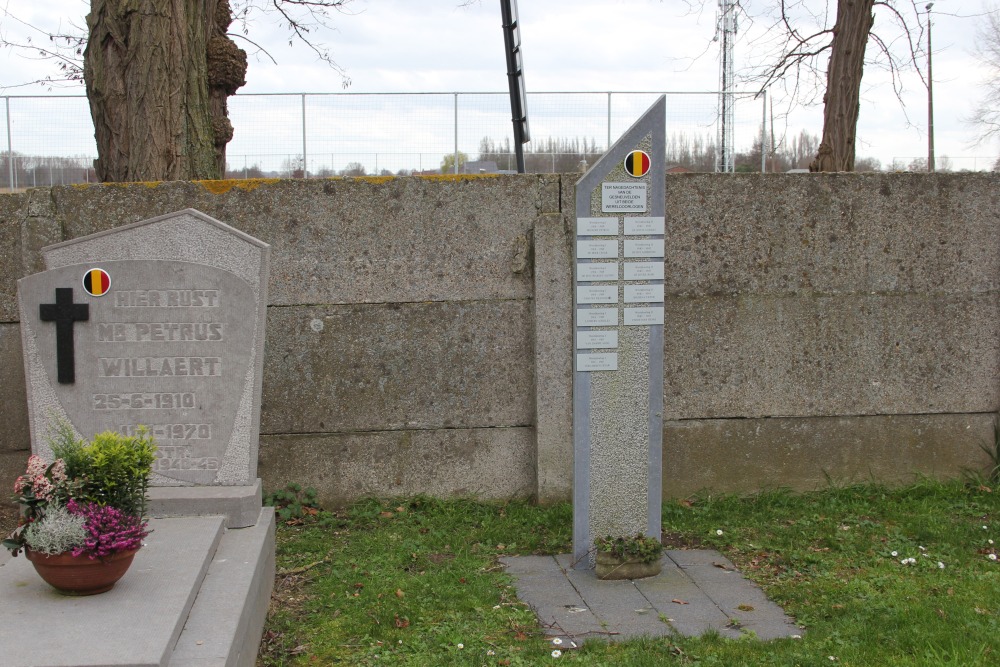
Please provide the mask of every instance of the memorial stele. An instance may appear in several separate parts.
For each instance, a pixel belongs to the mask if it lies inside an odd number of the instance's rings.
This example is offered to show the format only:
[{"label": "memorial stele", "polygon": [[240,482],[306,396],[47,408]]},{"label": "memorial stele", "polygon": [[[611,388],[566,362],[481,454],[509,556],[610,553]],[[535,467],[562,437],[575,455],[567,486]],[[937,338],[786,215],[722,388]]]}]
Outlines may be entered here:
[{"label": "memorial stele", "polygon": [[577,183],[574,258],[574,507],[573,554],[574,568],[592,568],[594,538],[605,536],[633,536],[640,532],[659,540],[661,530],[665,199],[665,95],[661,97]]},{"label": "memorial stele", "polygon": [[188,209],[42,248],[45,271],[20,279],[18,289],[32,451],[50,458],[49,439],[59,421],[68,422],[79,437],[89,438],[106,429],[132,435],[141,424],[151,431],[159,450],[151,483],[152,487],[258,487],[257,461],[270,246],[196,210]]}]

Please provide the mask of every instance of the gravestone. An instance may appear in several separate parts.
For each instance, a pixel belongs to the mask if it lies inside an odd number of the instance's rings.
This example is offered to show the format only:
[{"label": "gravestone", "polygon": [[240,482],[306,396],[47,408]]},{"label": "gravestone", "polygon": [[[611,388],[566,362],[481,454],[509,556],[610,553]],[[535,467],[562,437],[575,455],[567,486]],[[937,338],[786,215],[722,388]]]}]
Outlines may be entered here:
[{"label": "gravestone", "polygon": [[641,533],[659,539],[661,519],[662,458],[665,184],[665,96],[660,98],[577,183],[574,312],[574,496],[573,567],[593,568],[593,539],[604,535],[625,536]]},{"label": "gravestone", "polygon": [[68,422],[85,439],[108,429],[132,435],[141,424],[150,429],[159,449],[151,482],[151,514],[156,515],[216,513],[223,504],[230,528],[253,524],[260,509],[260,487],[256,471],[270,246],[195,210],[190,209],[43,248],[42,253],[47,270],[22,279],[18,283],[32,450],[51,460],[48,441],[58,421]]},{"label": "gravestone", "polygon": [[[25,558],[0,559],[0,644],[4,644],[4,666],[254,665],[266,617],[275,571],[275,521],[273,508],[262,506],[257,457],[270,246],[197,211],[189,209],[43,248],[46,271],[19,280],[18,290],[33,452],[51,459],[49,438],[59,421],[68,423],[79,437],[88,438],[106,429],[131,434],[142,424],[150,429],[159,449],[149,495],[150,533],[125,576],[107,593],[82,599],[57,595],[37,575]],[[59,642],[17,642],[12,638],[28,636],[41,624]]]}]

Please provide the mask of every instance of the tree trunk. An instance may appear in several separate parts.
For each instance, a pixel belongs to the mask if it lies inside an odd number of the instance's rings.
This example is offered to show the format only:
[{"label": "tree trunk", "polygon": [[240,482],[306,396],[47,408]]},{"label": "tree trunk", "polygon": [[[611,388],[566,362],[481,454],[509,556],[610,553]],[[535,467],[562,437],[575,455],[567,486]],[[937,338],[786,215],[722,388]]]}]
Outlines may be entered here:
[{"label": "tree trunk", "polygon": [[224,34],[231,20],[229,0],[93,0],[87,20],[89,36],[84,56],[84,76],[98,146],[97,177],[103,182],[182,180],[221,178],[225,165],[225,146],[232,137],[232,127],[227,117],[226,98],[245,83],[246,57]]},{"label": "tree trunk", "polygon": [[874,20],[872,10],[875,0],[838,0],[838,10],[827,76],[827,86],[824,98],[824,123],[822,140],[816,157],[808,168],[813,172],[854,171],[856,130],[860,107],[859,103],[865,51]]}]

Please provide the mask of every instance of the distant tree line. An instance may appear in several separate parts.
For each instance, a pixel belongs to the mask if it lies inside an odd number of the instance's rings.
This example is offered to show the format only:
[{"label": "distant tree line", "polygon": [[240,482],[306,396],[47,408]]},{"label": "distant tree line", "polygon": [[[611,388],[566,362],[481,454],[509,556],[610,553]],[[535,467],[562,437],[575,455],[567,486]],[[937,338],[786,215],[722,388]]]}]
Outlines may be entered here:
[{"label": "distant tree line", "polygon": [[[94,168],[92,157],[78,156],[61,157],[57,156],[29,156],[17,152],[9,153],[5,151],[0,154],[0,187],[9,188],[22,188],[92,182],[98,182]],[[13,173],[13,182],[10,181]]]},{"label": "distant tree line", "polygon": [[[550,138],[543,140],[533,141],[526,145],[524,155],[525,169],[526,173],[570,173],[586,171],[605,151],[592,139]],[[495,162],[500,170],[516,170],[516,162],[510,138],[505,138],[501,144],[485,136],[480,142],[478,162]]]},{"label": "distant tree line", "polygon": [[[584,171],[595,163],[605,150],[592,139],[550,139],[535,141],[528,145],[525,152],[525,170],[529,173],[571,173]],[[665,149],[667,168],[681,168],[696,172],[715,172],[719,154],[716,137],[712,132],[701,135],[677,132],[668,136]],[[797,135],[779,142],[766,158],[767,172],[783,172],[793,169],[807,169],[819,150],[820,138],[803,130]],[[495,162],[500,170],[511,169],[515,162],[509,138],[497,143],[489,138],[483,138],[480,143],[478,162]],[[749,151],[738,153],[733,157],[736,172],[760,172],[762,162],[762,141],[757,137]],[[880,161],[872,158],[858,158],[855,163],[855,171],[878,171],[881,167]],[[442,173],[452,173],[455,157],[448,154],[442,162]],[[900,168],[914,170],[926,170],[926,165],[912,164]],[[459,171],[463,170],[465,155],[459,152]]]}]

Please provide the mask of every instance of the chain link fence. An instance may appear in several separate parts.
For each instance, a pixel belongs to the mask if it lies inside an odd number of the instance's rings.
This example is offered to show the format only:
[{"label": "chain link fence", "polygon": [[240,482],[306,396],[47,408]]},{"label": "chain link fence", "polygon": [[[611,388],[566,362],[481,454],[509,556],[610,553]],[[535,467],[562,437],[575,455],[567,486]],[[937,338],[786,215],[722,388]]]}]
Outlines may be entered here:
[{"label": "chain link fence", "polygon": [[[227,177],[320,177],[340,175],[483,172],[513,170],[515,164],[508,94],[504,93],[453,93],[243,94],[229,98],[229,111],[236,133],[227,150]],[[7,146],[0,158],[0,188],[5,189],[96,181],[92,165],[97,154],[87,100],[81,96],[5,96],[0,110]],[[579,171],[602,154],[663,92],[569,92],[528,94],[528,106],[531,141],[525,148],[527,170],[532,172]],[[719,92],[713,92],[666,93],[668,162],[671,154],[711,154],[719,138]],[[753,155],[760,166],[766,104],[751,93],[729,93],[734,103],[734,153]],[[712,157],[703,169],[712,170]]]}]

